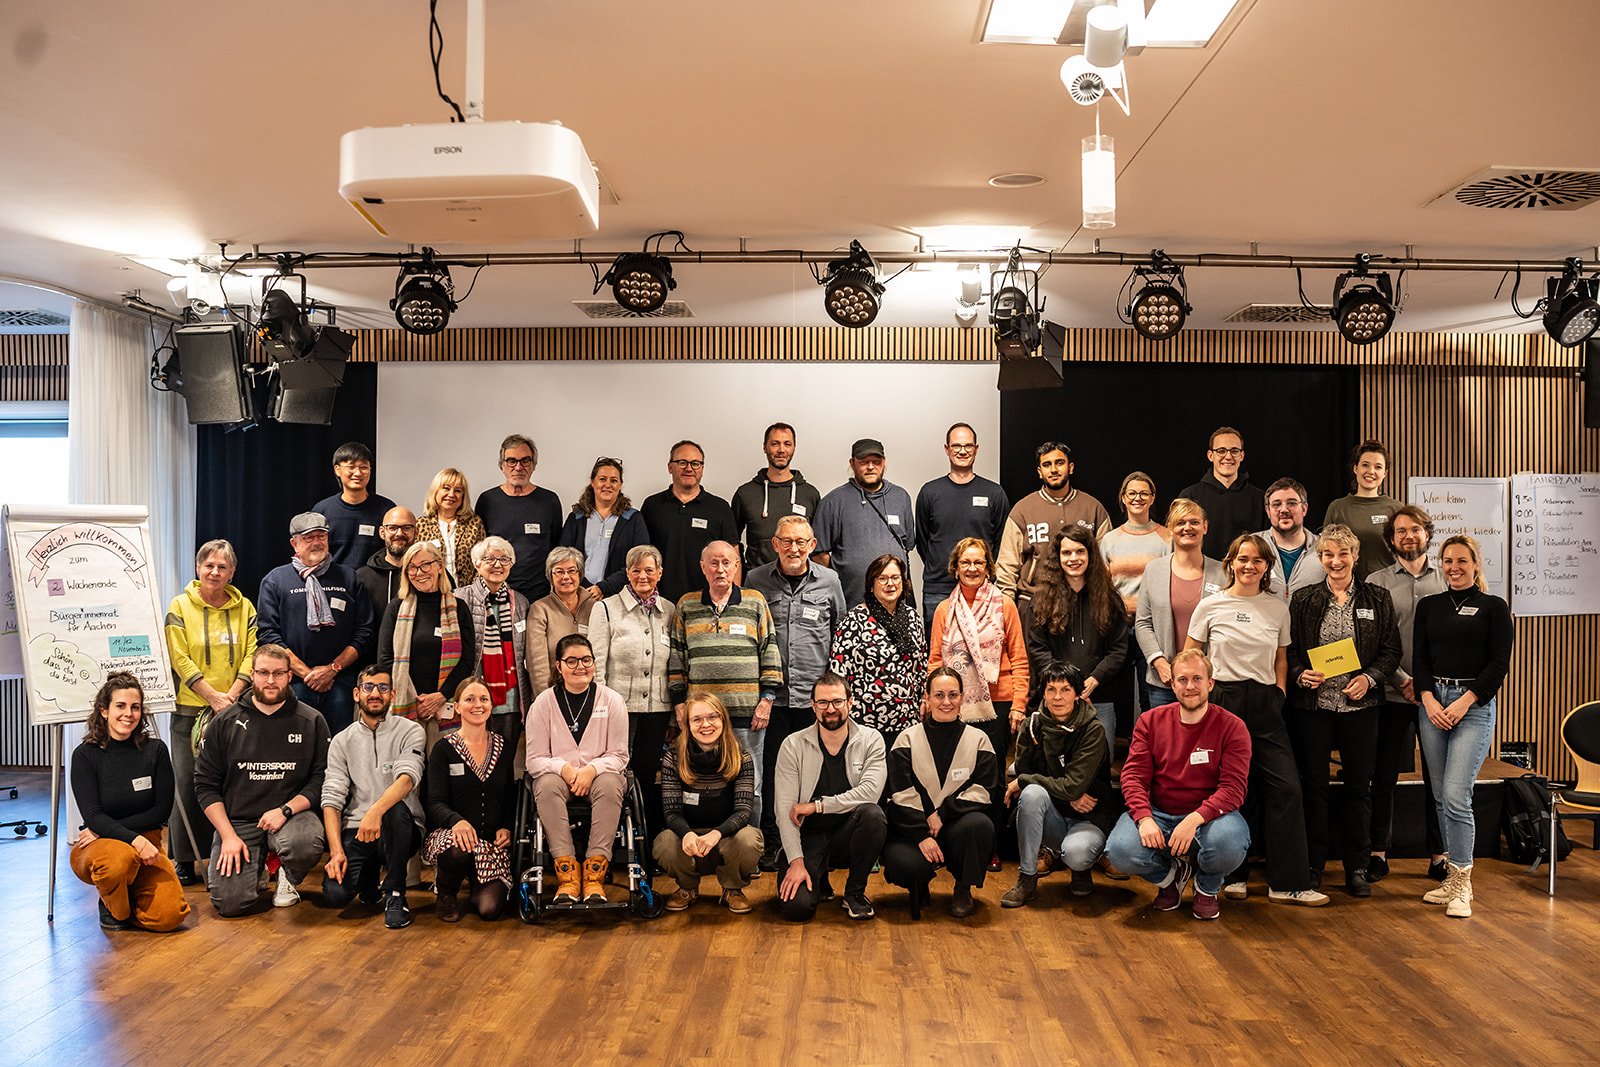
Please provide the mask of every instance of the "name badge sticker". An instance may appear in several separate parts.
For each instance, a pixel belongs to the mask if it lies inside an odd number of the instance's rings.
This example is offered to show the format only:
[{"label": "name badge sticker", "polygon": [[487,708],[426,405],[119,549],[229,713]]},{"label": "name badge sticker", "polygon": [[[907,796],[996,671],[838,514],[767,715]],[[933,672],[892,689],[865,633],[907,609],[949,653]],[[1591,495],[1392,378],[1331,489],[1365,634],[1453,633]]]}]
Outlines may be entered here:
[{"label": "name badge sticker", "polygon": [[153,780],[151,776],[144,776],[131,779],[131,783],[133,791],[144,791],[153,789]]},{"label": "name badge sticker", "polygon": [[577,631],[579,635],[587,635],[589,631],[589,627],[588,624],[579,624]]},{"label": "name badge sticker", "polygon": [[820,617],[820,610],[814,607],[803,607],[802,612],[803,618],[807,621],[817,621]]},{"label": "name badge sticker", "polygon": [[1370,516],[1370,522],[1374,525],[1381,525],[1387,522],[1388,516],[1380,514]]},{"label": "name badge sticker", "polygon": [[1191,765],[1197,765],[1208,764],[1210,761],[1210,754],[1209,750],[1203,749],[1197,749],[1191,753],[1189,761]]},{"label": "name badge sticker", "polygon": [[698,806],[700,802],[700,794],[692,792],[687,792],[682,795],[683,804],[691,806]]},{"label": "name badge sticker", "polygon": [[366,537],[374,536],[377,530],[373,524],[358,524],[358,535]]},{"label": "name badge sticker", "polygon": [[896,514],[888,514],[886,517],[888,525],[895,526],[900,525],[900,517]]},{"label": "name badge sticker", "polygon": [[464,763],[453,763],[449,765],[449,776],[464,776],[466,769]]},{"label": "name badge sticker", "polygon": [[986,496],[978,496],[976,495],[972,497],[972,506],[977,507],[985,507],[989,506],[989,498]]},{"label": "name badge sticker", "polygon": [[729,627],[729,634],[741,636],[747,635],[748,631],[747,626],[742,623],[731,623]]},{"label": "name badge sticker", "polygon": [[435,626],[433,637],[437,638],[442,638],[443,634],[442,626]]},{"label": "name badge sticker", "polygon": [[664,631],[659,636],[659,642],[662,647],[670,647],[670,642],[668,633]]},{"label": "name badge sticker", "polygon": [[526,629],[526,619],[520,619],[515,621],[514,626],[514,631],[517,633],[524,633]]},{"label": "name badge sticker", "polygon": [[1478,612],[1478,607],[1474,606],[1463,606],[1457,611],[1460,616],[1468,617],[1475,616]]},{"label": "name badge sticker", "polygon": [[963,767],[951,768],[950,775],[951,779],[955,781],[963,780],[967,778],[970,772],[970,768]]},{"label": "name badge sticker", "polygon": [[1358,608],[1355,612],[1357,618],[1363,619],[1369,621],[1375,621],[1375,612],[1371,609]]},{"label": "name badge sticker", "polygon": [[609,710],[602,708],[596,708],[591,715],[591,721],[596,720],[605,719],[609,717]]},{"label": "name badge sticker", "polygon": [[536,535],[541,533],[541,524],[537,523],[524,523],[524,531],[525,535]]},{"label": "name badge sticker", "polygon": [[330,598],[329,602],[330,606],[333,610],[342,611],[346,609],[347,605],[345,599],[334,597],[336,598]]},{"label": "name badge sticker", "polygon": [[1220,591],[1220,586],[1212,582],[1205,582],[1203,585],[1203,592],[1206,594],[1211,594]]},{"label": "name badge sticker", "polygon": [[614,527],[612,528],[606,528],[603,534],[603,538],[608,539],[612,538],[614,531]]},{"label": "name badge sticker", "polygon": [[708,519],[701,517],[691,518],[691,527],[695,529],[708,529]]},{"label": "name badge sticker", "polygon": [[805,505],[797,504],[792,505],[793,513],[804,518],[807,514],[807,509]]},{"label": "name badge sticker", "polygon": [[1240,611],[1235,613],[1235,621],[1239,623],[1248,624],[1252,622],[1252,617],[1251,613]]}]

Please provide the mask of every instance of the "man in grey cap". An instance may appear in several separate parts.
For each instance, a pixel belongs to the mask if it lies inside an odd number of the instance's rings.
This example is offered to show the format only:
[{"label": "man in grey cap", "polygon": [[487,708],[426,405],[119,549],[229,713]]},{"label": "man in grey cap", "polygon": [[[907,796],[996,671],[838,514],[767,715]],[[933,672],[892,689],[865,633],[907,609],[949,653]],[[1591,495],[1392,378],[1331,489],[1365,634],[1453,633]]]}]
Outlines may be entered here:
[{"label": "man in grey cap", "polygon": [[884,445],[876,439],[858,439],[851,448],[851,480],[822,497],[813,526],[817,540],[816,561],[833,568],[840,577],[847,605],[852,607],[865,601],[865,570],[875,558],[888,552],[907,562],[915,539],[913,504],[907,491],[884,478],[886,467]]},{"label": "man in grey cap", "polygon": [[289,531],[294,557],[289,563],[271,570],[262,580],[257,600],[259,644],[277,644],[289,650],[295,698],[320,711],[334,734],[352,723],[355,669],[374,654],[376,627],[367,589],[352,569],[330,561],[327,520],[317,512],[305,512],[292,518]]}]

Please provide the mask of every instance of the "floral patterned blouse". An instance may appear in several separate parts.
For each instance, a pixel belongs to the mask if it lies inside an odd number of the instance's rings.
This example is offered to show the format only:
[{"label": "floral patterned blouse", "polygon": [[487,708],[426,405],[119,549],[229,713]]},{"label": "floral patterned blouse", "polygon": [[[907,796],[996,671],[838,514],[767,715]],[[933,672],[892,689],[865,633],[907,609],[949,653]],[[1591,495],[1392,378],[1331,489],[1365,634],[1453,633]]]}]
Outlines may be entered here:
[{"label": "floral patterned blouse", "polygon": [[909,655],[900,652],[887,630],[870,615],[864,603],[849,611],[834,638],[832,652],[832,669],[850,682],[853,716],[859,724],[897,734],[918,722],[926,677],[928,656],[923,624],[913,607],[909,629],[915,647]]}]

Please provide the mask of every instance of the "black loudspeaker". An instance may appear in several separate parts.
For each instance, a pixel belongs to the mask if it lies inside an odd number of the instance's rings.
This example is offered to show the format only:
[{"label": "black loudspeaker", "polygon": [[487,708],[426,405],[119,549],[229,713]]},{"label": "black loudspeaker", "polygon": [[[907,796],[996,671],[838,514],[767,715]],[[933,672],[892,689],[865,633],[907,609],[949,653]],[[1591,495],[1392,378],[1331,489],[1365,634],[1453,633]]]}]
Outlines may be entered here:
[{"label": "black loudspeaker", "polygon": [[281,423],[330,425],[337,390],[343,380],[346,360],[354,344],[353,336],[334,327],[319,327],[315,343],[304,357],[277,362],[277,376],[270,404],[270,417]]},{"label": "black loudspeaker", "polygon": [[1600,339],[1592,338],[1584,343],[1584,365],[1581,375],[1583,382],[1583,425],[1589,429],[1600,429]]},{"label": "black loudspeaker", "polygon": [[188,421],[192,424],[216,424],[254,421],[255,414],[248,380],[243,371],[244,352],[242,334],[231,324],[205,324],[180,327],[174,331],[174,341],[178,355],[180,384],[178,391],[185,397]]},{"label": "black loudspeaker", "polygon": [[1064,384],[1063,363],[1065,328],[1047,321],[1042,324],[1042,343],[1039,351],[1019,357],[1010,357],[1001,352],[998,386],[1000,391],[1057,388]]}]

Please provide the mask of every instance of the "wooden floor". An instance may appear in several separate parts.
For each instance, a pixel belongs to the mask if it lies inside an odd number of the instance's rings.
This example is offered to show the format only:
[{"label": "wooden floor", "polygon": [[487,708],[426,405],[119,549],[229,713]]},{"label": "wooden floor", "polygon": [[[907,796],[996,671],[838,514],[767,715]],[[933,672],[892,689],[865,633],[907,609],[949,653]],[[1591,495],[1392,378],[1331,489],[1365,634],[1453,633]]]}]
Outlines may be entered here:
[{"label": "wooden floor", "polygon": [[[331,912],[308,890],[300,906],[240,920],[218,920],[201,889],[189,891],[195,913],[184,930],[164,935],[99,930],[93,894],[60,865],[55,923],[45,923],[47,841],[0,836],[0,1064],[508,1064],[948,1064],[1527,1064],[1589,1061],[1595,1044],[1593,995],[1600,990],[1600,862],[1584,827],[1551,900],[1543,877],[1491,859],[1475,867],[1476,915],[1464,922],[1422,903],[1424,860],[1403,860],[1364,903],[1342,896],[1320,911],[1268,904],[1255,881],[1249,901],[1224,903],[1221,921],[1202,924],[1183,911],[1154,913],[1147,883],[1098,881],[1093,897],[1070,899],[1061,874],[1043,879],[1041,899],[1029,908],[1003,912],[997,902],[1016,874],[1010,865],[979,892],[979,913],[966,923],[949,919],[947,882],[920,924],[910,921],[904,892],[873,883],[878,920],[853,923],[831,904],[807,927],[788,926],[771,910],[772,876],[751,887],[755,913],[737,918],[706,902],[649,923],[610,916],[531,928],[515,921],[442,925],[433,918],[430,896],[413,892],[414,926],[389,932],[374,908]],[[45,816],[48,802],[44,775],[0,775],[0,784],[21,783],[21,800],[0,800],[0,820]]]}]

